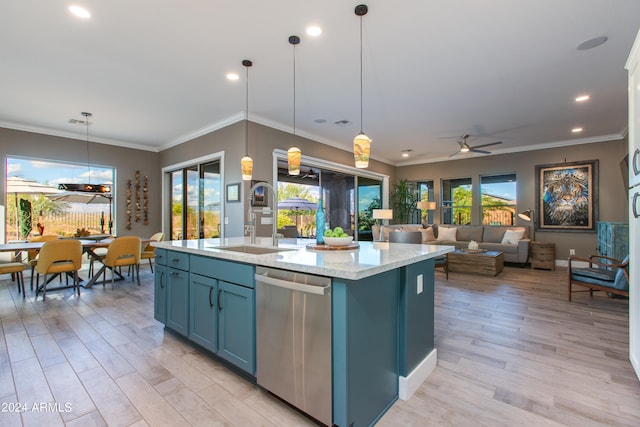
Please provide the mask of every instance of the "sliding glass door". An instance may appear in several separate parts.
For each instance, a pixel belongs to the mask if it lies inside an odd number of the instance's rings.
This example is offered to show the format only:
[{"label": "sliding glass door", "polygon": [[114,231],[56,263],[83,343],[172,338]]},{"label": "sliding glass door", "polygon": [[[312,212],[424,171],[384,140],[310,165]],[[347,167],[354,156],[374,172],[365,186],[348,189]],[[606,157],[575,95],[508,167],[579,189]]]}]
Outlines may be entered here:
[{"label": "sliding glass door", "polygon": [[208,163],[190,166],[170,172],[171,197],[170,202],[170,234],[172,240],[180,240],[219,237],[220,233],[221,186],[220,161],[216,161]]}]

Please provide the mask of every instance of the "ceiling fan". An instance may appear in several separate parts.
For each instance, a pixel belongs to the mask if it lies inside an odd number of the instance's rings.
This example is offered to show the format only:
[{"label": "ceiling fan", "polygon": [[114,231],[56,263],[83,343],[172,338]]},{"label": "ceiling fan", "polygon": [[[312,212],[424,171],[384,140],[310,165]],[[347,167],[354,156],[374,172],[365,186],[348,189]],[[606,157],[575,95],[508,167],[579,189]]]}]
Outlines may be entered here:
[{"label": "ceiling fan", "polygon": [[303,179],[316,179],[317,177],[317,175],[315,171],[312,171],[314,170],[310,168],[308,172],[301,177]]},{"label": "ceiling fan", "polygon": [[469,134],[465,134],[460,137],[457,142],[461,148],[448,157],[452,157],[460,153],[474,152],[479,153],[486,154],[490,154],[490,151],[482,150],[478,150],[481,148],[495,145],[502,144],[502,141],[493,142],[472,147],[468,145],[467,140],[470,136]]}]

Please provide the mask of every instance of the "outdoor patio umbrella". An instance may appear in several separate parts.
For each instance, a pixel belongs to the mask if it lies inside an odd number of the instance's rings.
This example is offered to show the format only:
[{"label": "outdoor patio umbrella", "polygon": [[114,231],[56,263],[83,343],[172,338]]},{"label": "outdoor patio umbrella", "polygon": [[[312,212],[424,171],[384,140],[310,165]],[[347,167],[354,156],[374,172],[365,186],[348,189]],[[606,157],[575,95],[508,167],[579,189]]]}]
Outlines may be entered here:
[{"label": "outdoor patio umbrella", "polygon": [[[66,191],[58,194],[48,195],[47,197],[53,201],[60,201],[70,203],[95,204],[109,204],[109,223],[108,221],[109,234],[112,234],[112,193],[100,193],[80,192]],[[102,227],[104,227],[104,218],[101,222]],[[103,228],[102,232],[104,232]]]},{"label": "outdoor patio umbrella", "polygon": [[[13,176],[6,179],[6,193],[8,194],[13,193],[15,197],[16,219],[16,239],[19,239],[20,236],[18,196],[20,194],[55,194],[61,192],[56,187],[40,183],[34,180],[32,180]],[[30,212],[28,217],[31,217]]]},{"label": "outdoor patio umbrella", "polygon": [[299,211],[316,210],[317,208],[317,203],[308,200],[300,197],[292,197],[279,202],[278,203],[278,209],[291,210],[295,210],[296,224],[296,230],[298,227],[298,219]]}]

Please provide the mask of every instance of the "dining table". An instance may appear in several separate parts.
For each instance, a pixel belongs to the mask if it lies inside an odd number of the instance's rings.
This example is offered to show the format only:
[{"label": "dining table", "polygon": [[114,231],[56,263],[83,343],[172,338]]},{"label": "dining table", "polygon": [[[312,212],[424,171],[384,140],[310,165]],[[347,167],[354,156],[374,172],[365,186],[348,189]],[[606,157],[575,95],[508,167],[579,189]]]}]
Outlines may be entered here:
[{"label": "dining table", "polygon": [[[13,252],[14,256],[18,257],[20,253],[27,251],[39,251],[46,242],[32,242],[18,241],[15,242],[0,244],[0,252]],[[98,240],[86,237],[74,238],[80,240],[82,245],[83,253],[87,253],[89,257],[94,256],[98,261],[100,258],[94,251],[98,248],[107,248],[114,239],[114,237],[108,237]],[[80,285],[86,288],[91,288],[99,279],[106,267],[103,264],[98,271],[90,277],[86,279],[79,277]],[[126,279],[120,272],[114,269],[113,272],[116,276],[115,280],[118,281]],[[145,246],[152,240],[148,238],[141,238],[141,245]],[[61,286],[58,288],[66,288],[71,286]],[[56,277],[52,276],[50,280]]]}]

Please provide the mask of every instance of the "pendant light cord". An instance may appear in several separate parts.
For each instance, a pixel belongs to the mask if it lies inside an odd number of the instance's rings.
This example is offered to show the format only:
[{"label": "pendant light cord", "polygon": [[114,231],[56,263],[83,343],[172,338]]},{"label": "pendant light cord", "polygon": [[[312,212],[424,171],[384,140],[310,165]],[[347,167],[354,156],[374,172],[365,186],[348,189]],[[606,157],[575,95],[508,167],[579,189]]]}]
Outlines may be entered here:
[{"label": "pendant light cord", "polygon": [[295,147],[296,133],[296,44],[293,44],[293,144]]},{"label": "pendant light cord", "polygon": [[360,15],[360,102],[361,128],[360,133],[363,133],[363,75],[363,19],[363,15]]},{"label": "pendant light cord", "polygon": [[248,156],[248,129],[249,125],[248,114],[249,109],[248,105],[249,101],[249,66],[243,60],[243,65],[245,65],[246,71],[246,76],[245,81],[246,85],[245,96],[245,155]]},{"label": "pendant light cord", "polygon": [[89,132],[89,119],[92,115],[91,113],[85,112],[80,113],[85,117],[86,133],[86,143],[87,163],[87,167],[89,176],[88,177],[88,181],[90,185],[91,183],[91,170],[90,163]]}]

